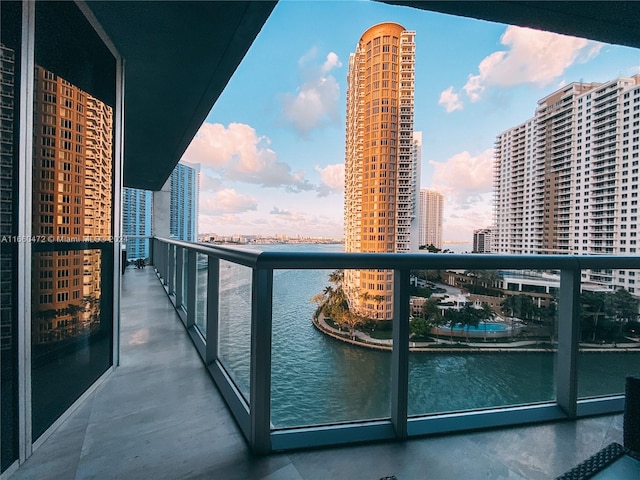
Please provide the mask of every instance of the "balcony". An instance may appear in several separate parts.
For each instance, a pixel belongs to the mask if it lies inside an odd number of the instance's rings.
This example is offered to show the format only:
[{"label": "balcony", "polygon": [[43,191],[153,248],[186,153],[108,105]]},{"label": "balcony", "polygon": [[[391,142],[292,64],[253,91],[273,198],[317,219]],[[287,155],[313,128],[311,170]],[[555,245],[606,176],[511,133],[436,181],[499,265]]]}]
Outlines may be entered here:
[{"label": "balcony", "polygon": [[[188,479],[221,478],[253,480],[342,478],[372,480],[395,474],[399,480],[423,478],[426,471],[431,479],[470,478],[508,478],[549,479],[564,472],[613,441],[622,442],[622,419],[619,414],[567,421],[418,438],[399,443],[354,444],[364,438],[347,431],[340,434],[348,446],[256,456],[252,454],[221,393],[212,382],[184,327],[184,310],[175,308],[158,278],[152,268],[136,269],[129,267],[123,277],[121,305],[121,364],[66,420],[35,452],[21,468],[11,476],[11,480],[89,478],[121,478]],[[529,422],[532,413],[520,410],[520,422]],[[483,422],[477,420],[466,428],[478,428]],[[325,434],[333,429],[325,426]]]}]

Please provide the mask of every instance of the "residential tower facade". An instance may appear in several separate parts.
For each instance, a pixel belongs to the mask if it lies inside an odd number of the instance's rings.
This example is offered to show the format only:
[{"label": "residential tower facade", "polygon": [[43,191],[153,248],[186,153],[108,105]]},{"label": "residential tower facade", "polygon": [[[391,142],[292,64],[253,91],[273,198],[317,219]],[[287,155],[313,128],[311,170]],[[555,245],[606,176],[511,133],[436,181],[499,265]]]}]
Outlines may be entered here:
[{"label": "residential tower facade", "polygon": [[[410,252],[417,243],[415,232],[417,228],[417,196],[419,180],[419,165],[416,159],[413,128],[414,100],[415,33],[396,23],[382,23],[369,28],[361,37],[355,52],[350,55],[347,88],[344,229],[346,252]],[[344,284],[351,309],[358,314],[372,319],[383,320],[392,318],[393,272],[346,270]]]},{"label": "residential tower facade", "polygon": [[[612,80],[604,83],[572,83],[543,98],[539,101],[533,118],[498,135],[495,143],[494,198],[495,227],[494,246],[496,253],[523,254],[584,254],[635,255],[640,252],[637,242],[640,146],[640,75]],[[609,269],[584,271],[582,279],[612,287],[625,287],[632,293],[640,293],[635,286],[635,272]]]},{"label": "residential tower facade", "polygon": [[172,173],[169,181],[171,186],[170,213],[170,236],[174,238],[185,241],[196,242],[198,230],[197,224],[198,220],[199,186],[199,182],[200,168],[199,164],[190,164],[182,162],[177,164]]},{"label": "residential tower facade", "polygon": [[429,189],[421,189],[419,193],[420,216],[419,243],[420,246],[427,246],[432,245],[438,249],[442,249],[442,227],[443,203],[443,196],[439,192]]},{"label": "residential tower facade", "polygon": [[473,249],[472,253],[492,253],[493,231],[490,227],[481,229],[474,230],[473,235]]},{"label": "residential tower facade", "polygon": [[152,231],[153,191],[146,190],[124,187],[122,209],[123,214],[122,231],[127,240],[127,259],[145,259],[150,257],[149,244],[149,239],[144,237],[151,237]]}]

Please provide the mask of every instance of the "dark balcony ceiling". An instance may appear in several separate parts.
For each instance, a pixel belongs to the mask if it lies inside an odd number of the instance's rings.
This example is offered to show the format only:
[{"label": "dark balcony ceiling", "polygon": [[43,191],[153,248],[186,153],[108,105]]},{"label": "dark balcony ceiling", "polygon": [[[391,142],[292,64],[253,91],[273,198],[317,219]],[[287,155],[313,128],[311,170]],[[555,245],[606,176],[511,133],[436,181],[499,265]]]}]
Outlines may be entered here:
[{"label": "dark balcony ceiling", "polygon": [[[124,182],[126,186],[156,190],[160,189],[181,157],[274,8],[276,1],[88,1],[88,5],[125,60],[125,139]],[[640,47],[640,2],[628,1],[437,1],[381,0],[386,3],[410,6],[421,9],[503,23],[524,26],[589,38],[609,43]]]},{"label": "dark balcony ceiling", "polygon": [[548,0],[526,1],[431,1],[409,0],[379,0],[385,3],[415,7],[420,9],[496,22],[527,27],[591,39],[607,43],[636,47],[640,47],[640,1],[558,1]]},{"label": "dark balcony ceiling", "polygon": [[144,189],[159,190],[171,173],[261,29],[275,5],[275,1],[89,1],[87,4],[125,60],[125,122],[124,185]]}]

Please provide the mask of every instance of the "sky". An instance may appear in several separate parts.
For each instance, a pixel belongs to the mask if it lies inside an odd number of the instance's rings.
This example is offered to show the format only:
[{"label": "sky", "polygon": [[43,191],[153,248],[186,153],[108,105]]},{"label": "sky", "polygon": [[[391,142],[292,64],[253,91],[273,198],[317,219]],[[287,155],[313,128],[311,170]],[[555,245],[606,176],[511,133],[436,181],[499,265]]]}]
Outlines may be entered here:
[{"label": "sky", "polygon": [[362,34],[374,24],[391,21],[416,32],[414,131],[423,131],[421,188],[433,188],[444,194],[443,241],[471,242],[473,230],[491,225],[493,145],[498,134],[533,117],[538,100],[573,81],[597,82],[640,73],[640,50],[517,27],[366,1],[308,1],[280,0],[181,160],[201,164],[199,232],[223,235],[247,234],[327,237],[342,238],[346,87],[349,54],[353,52]]}]

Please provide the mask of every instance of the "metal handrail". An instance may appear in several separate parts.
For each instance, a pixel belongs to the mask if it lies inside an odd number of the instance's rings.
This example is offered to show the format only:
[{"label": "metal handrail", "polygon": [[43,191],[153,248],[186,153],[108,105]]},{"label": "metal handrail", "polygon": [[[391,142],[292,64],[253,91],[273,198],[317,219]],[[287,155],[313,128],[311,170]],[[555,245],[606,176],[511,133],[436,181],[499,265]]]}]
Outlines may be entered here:
[{"label": "metal handrail", "polygon": [[[576,255],[415,254],[385,253],[275,252],[216,246],[152,237],[152,261],[164,286],[203,360],[252,448],[257,452],[367,440],[403,439],[407,436],[527,422],[552,420],[619,411],[623,408],[624,399],[621,395],[589,400],[579,400],[577,392],[577,358],[579,349],[581,269],[640,269],[640,256]],[[509,270],[552,270],[560,272],[560,286],[558,296],[558,316],[557,365],[555,373],[556,401],[542,405],[526,405],[420,418],[407,418],[409,346],[409,277],[412,269]],[[394,308],[391,371],[391,415],[389,421],[357,422],[332,427],[313,425],[302,428],[275,431],[270,423],[271,407],[271,367],[272,306],[274,271],[281,269],[333,269],[392,270],[394,274]],[[220,259],[252,268],[250,388],[249,397],[244,397],[218,358],[218,306],[220,290],[219,265]],[[198,331],[195,325],[195,295],[198,254],[207,255],[209,264],[207,291],[208,296],[206,333]],[[183,274],[185,281],[187,291],[183,292]],[[185,263],[183,251],[188,253]]]}]

